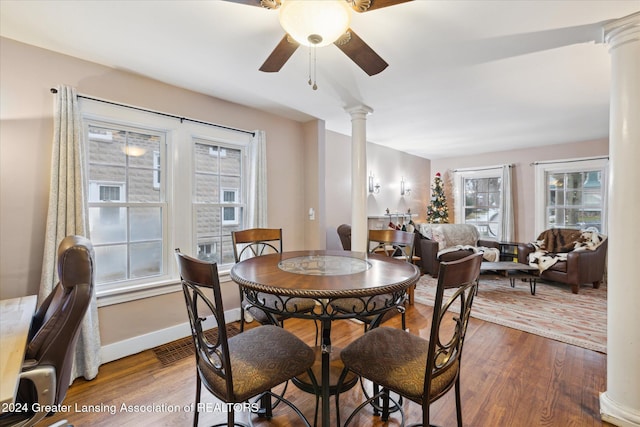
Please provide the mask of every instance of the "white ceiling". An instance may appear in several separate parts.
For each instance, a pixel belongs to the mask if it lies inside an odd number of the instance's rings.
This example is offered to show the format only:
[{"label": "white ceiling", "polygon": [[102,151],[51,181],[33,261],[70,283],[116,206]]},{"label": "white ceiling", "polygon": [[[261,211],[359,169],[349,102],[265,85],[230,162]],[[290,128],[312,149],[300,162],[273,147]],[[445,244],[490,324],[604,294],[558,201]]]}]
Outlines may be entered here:
[{"label": "white ceiling", "polygon": [[431,159],[459,155],[469,155],[505,149],[598,139],[608,136],[610,58],[606,45],[601,43],[601,23],[640,11],[640,0],[610,1],[514,1],[444,1],[418,0],[353,16],[351,28],[391,65],[383,72],[370,78],[333,44],[317,51],[317,91],[308,87],[308,56],[305,48],[298,49],[279,73],[263,73],[257,70],[283,36],[276,11],[222,1],[26,1],[0,0],[0,34],[4,37],[139,74],[182,87],[303,121],[314,118],[325,119],[327,129],[351,135],[351,121],[344,108],[362,104],[374,109],[367,121],[367,140]]}]

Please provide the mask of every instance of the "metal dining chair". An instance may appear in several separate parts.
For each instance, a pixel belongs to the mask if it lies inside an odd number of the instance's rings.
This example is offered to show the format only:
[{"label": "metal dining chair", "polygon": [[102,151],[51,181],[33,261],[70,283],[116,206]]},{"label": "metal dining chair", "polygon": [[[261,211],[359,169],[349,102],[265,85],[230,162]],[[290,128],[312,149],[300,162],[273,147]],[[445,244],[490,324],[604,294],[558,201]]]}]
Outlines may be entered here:
[{"label": "metal dining chair", "polygon": [[[386,229],[384,230],[369,230],[368,237],[367,247],[370,253],[392,257],[396,259],[403,260],[411,263],[414,250],[415,237],[413,233],[406,232],[398,230]],[[384,306],[383,300],[387,296],[381,295],[364,300],[362,299],[348,298],[337,300],[333,303],[333,307],[338,310],[344,312],[366,313],[366,306]],[[380,315],[374,316],[363,314],[355,317],[363,323],[365,331],[375,328],[392,317],[400,313],[402,317],[402,329],[406,329],[406,324],[405,309],[404,305],[399,305],[396,310],[390,310]],[[413,285],[407,293],[412,294],[414,286]],[[411,300],[411,295],[407,297]]]},{"label": "metal dining chair", "polygon": [[[368,236],[367,247],[370,253],[386,256],[411,263],[414,252],[415,234],[395,229],[386,229],[382,230],[368,230]],[[336,300],[333,304],[334,309],[343,312],[366,313],[370,307],[387,305],[384,299],[390,297],[387,295],[380,295],[364,299],[350,298]],[[379,326],[400,312],[402,329],[406,330],[405,299],[402,304],[379,315],[356,315],[356,319],[362,322],[366,332]],[[375,383],[371,385],[372,390],[367,390],[365,383],[361,381],[361,386],[366,398],[379,393],[379,387]],[[371,404],[377,416],[382,408],[376,398]],[[351,384],[351,377],[345,381],[345,388],[339,392],[345,392]],[[412,299],[409,295],[413,293],[414,285],[407,292],[407,299]],[[396,411],[395,406],[391,411]]]},{"label": "metal dining chair", "polygon": [[[300,418],[305,426],[311,425],[295,405],[281,395],[271,392],[272,388],[286,382],[295,376],[309,371],[315,360],[314,351],[296,336],[280,327],[273,325],[262,325],[229,338],[226,333],[224,310],[217,268],[217,264],[202,261],[188,256],[176,249],[175,254],[179,269],[186,306],[190,323],[195,352],[197,374],[195,408],[193,426],[197,427],[199,416],[198,410],[201,396],[201,388],[203,384],[214,396],[226,403],[243,403],[254,397],[264,403],[267,419],[272,415],[271,397],[289,406]],[[209,339],[204,332],[204,323],[212,315],[218,328],[215,339]],[[218,426],[225,425],[230,426],[245,425],[235,421],[235,413],[230,409],[227,416],[227,422]],[[204,293],[210,291],[212,299]]]},{"label": "metal dining chair", "polygon": [[[410,263],[419,263],[420,259],[415,254],[416,233],[390,229],[384,229],[382,230],[369,230],[368,237],[368,244],[369,252],[374,253],[382,254],[406,261]],[[409,303],[413,303],[415,286],[411,286],[407,291]]]},{"label": "metal dining chair", "polygon": [[[462,418],[460,384],[461,355],[473,300],[477,290],[482,254],[474,254],[460,260],[441,263],[434,304],[430,335],[428,340],[397,328],[381,327],[369,331],[342,350],[341,357],[345,366],[344,377],[350,371],[381,386],[381,391],[358,406],[346,420],[346,427],[360,410],[377,399],[383,398],[382,421],[388,421],[390,401],[399,409],[402,417],[401,425],[404,425],[404,414],[400,405],[390,397],[390,391],[422,405],[422,421],[411,426],[429,426],[430,404],[444,396],[451,388],[455,388],[457,424],[462,427]],[[452,295],[444,302],[444,291],[452,290]]]},{"label": "metal dining chair", "polygon": [[[246,258],[265,255],[271,253],[282,253],[282,229],[256,228],[231,232],[235,262],[237,263]],[[274,317],[248,301],[243,288],[239,285],[240,299],[241,302],[240,307],[241,311],[240,316],[240,330],[244,331],[245,315],[246,311],[257,321],[262,324],[271,324],[276,323],[282,327],[285,319],[291,317],[284,314]],[[295,299],[288,302],[287,306],[295,308],[296,311],[303,312],[311,311],[315,306],[315,301],[308,299]],[[266,305],[271,305],[282,304],[282,301],[276,296],[268,294],[261,294],[260,298],[265,300]]]}]

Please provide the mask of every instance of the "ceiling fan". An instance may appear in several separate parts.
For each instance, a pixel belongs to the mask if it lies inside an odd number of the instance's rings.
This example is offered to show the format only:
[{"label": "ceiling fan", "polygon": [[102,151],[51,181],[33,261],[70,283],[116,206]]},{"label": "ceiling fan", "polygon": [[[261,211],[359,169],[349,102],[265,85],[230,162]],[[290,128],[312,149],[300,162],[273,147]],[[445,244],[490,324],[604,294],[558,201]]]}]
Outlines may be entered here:
[{"label": "ceiling fan", "polygon": [[[278,72],[301,44],[313,47],[320,47],[333,43],[366,73],[370,76],[378,74],[389,65],[349,27],[351,10],[360,13],[395,5],[412,0],[257,0],[225,0],[230,2],[272,9],[279,9],[281,24],[287,33],[258,70],[265,72]],[[330,29],[325,33],[325,24],[335,24],[335,28]],[[313,22],[317,17],[320,23]]]}]

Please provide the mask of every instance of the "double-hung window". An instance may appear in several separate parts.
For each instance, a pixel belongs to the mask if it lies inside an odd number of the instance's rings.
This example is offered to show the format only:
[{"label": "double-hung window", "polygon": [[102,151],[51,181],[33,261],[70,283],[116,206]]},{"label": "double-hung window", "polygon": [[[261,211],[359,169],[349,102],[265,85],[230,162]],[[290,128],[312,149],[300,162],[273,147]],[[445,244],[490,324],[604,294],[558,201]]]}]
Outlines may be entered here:
[{"label": "double-hung window", "polygon": [[537,233],[552,228],[566,228],[583,229],[592,227],[606,234],[606,212],[608,159],[604,158],[597,159],[573,159],[550,162],[539,162],[535,164],[536,182],[536,211],[535,220]]},{"label": "double-hung window", "polygon": [[468,169],[456,170],[454,174],[455,223],[473,224],[477,229],[481,239],[498,240],[510,239],[510,235],[506,237],[503,225],[504,217],[503,213],[505,200],[510,203],[511,191],[510,182],[505,183],[504,172],[505,168],[509,165],[476,169]]},{"label": "double-hung window", "polygon": [[196,230],[196,239],[198,247],[198,257],[205,260],[214,261],[221,265],[232,264],[234,260],[231,232],[243,229],[243,216],[244,208],[243,193],[244,148],[222,145],[218,142],[195,137],[193,141],[194,147],[194,161],[195,165],[194,176],[195,185],[194,200],[194,206]]},{"label": "double-hung window", "polygon": [[87,170],[89,235],[96,252],[96,291],[100,306],[173,291],[177,289],[174,248],[204,260],[217,262],[219,271],[224,277],[234,260],[230,231],[242,229],[246,223],[248,145],[253,137],[251,133],[184,120],[93,100],[81,99],[80,106],[83,112],[84,134],[87,147]]},{"label": "double-hung window", "polygon": [[156,154],[164,151],[166,135],[160,131],[89,120],[85,126],[88,146],[88,179],[89,227],[96,254],[96,283],[103,284],[159,276],[165,272],[163,258],[163,226],[167,208],[163,185],[156,186],[156,177],[160,170],[160,163],[156,161]]}]

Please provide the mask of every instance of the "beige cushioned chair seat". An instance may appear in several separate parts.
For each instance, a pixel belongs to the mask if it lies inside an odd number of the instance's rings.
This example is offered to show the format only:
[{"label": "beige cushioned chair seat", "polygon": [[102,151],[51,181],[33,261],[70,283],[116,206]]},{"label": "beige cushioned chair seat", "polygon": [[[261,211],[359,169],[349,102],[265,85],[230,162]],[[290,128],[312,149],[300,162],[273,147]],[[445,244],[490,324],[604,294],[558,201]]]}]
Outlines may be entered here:
[{"label": "beige cushioned chair seat", "polygon": [[[235,396],[235,402],[242,402],[295,376],[303,373],[312,365],[315,359],[314,351],[301,340],[279,327],[268,325],[264,325],[241,333],[228,339]],[[203,367],[201,374],[211,386],[215,395],[227,396],[225,380],[206,367],[201,358],[200,363]]]},{"label": "beige cushioned chair seat", "polygon": [[[374,382],[390,389],[420,403],[424,390],[425,366],[425,360],[428,349],[429,341],[397,328],[379,327],[368,332],[341,351],[341,356],[344,362],[350,369]],[[438,395],[451,383],[457,373],[457,361],[446,371],[433,380],[431,392],[433,396]]]}]

